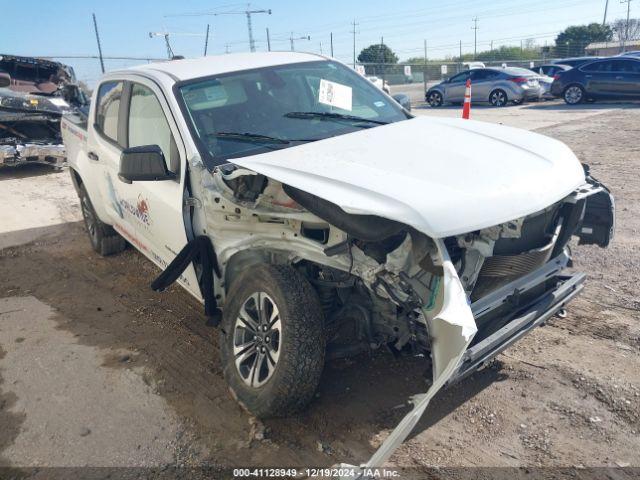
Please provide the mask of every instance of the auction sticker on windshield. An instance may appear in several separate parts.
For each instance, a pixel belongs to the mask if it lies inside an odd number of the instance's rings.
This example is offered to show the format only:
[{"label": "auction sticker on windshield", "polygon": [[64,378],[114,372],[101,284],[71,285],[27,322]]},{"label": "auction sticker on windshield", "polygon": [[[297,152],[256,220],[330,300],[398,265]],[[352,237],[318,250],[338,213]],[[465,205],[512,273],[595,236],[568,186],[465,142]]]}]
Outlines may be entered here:
[{"label": "auction sticker on windshield", "polygon": [[328,105],[350,111],[352,110],[352,88],[341,84],[322,79],[320,80],[319,97],[319,102]]}]

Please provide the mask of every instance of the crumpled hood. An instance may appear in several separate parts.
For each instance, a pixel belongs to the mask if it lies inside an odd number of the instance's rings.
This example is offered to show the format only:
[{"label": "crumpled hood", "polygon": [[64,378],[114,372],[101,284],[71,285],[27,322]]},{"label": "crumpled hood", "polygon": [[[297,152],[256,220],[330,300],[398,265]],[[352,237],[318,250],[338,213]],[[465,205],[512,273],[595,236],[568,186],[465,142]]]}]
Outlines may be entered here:
[{"label": "crumpled hood", "polygon": [[418,117],[412,119],[277,151],[236,159],[233,163],[318,196],[336,204],[349,213],[375,215],[405,223],[434,238],[440,238],[492,226],[539,211],[560,200],[586,181],[582,166],[570,149],[559,141],[523,130],[488,123],[466,120]]}]

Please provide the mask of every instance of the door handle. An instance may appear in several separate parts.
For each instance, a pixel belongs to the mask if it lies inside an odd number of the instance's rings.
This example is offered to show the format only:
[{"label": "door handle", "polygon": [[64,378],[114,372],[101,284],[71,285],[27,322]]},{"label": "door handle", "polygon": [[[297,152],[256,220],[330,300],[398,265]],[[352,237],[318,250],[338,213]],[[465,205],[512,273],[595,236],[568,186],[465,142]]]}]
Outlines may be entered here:
[{"label": "door handle", "polygon": [[585,75],[585,78],[592,78],[592,75]]},{"label": "door handle", "polygon": [[87,155],[89,159],[93,160],[94,161],[99,161],[99,156],[95,153],[91,151],[87,153]]},{"label": "door handle", "polygon": [[618,80],[622,80],[625,78],[622,76],[616,76],[615,79]]}]

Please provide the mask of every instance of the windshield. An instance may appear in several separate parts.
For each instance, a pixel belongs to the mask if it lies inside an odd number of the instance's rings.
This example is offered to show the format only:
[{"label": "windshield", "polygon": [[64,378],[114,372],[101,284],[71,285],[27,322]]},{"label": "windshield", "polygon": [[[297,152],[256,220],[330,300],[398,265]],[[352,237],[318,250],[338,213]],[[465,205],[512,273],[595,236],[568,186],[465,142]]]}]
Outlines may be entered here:
[{"label": "windshield", "polygon": [[212,166],[224,163],[228,160],[294,146],[410,118],[403,109],[362,76],[349,68],[331,61],[309,62],[276,66],[226,74],[188,82],[179,86],[178,97],[196,140],[205,164]]}]

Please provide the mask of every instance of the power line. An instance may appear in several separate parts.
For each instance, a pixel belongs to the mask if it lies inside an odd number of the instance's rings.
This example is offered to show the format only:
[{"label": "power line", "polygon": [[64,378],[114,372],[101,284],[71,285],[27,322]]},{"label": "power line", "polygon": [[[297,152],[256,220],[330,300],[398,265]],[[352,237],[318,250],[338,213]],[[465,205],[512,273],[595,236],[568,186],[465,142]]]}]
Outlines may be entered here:
[{"label": "power line", "polygon": [[[214,16],[229,15],[245,15],[247,23],[250,52],[255,52],[255,42],[253,34],[252,15],[257,14],[264,14],[272,15],[272,9],[252,10],[248,8],[245,10],[236,11],[218,12],[187,13],[183,14],[166,15],[165,17],[190,16],[201,16],[210,15]],[[248,4],[249,8],[250,4]]]}]

